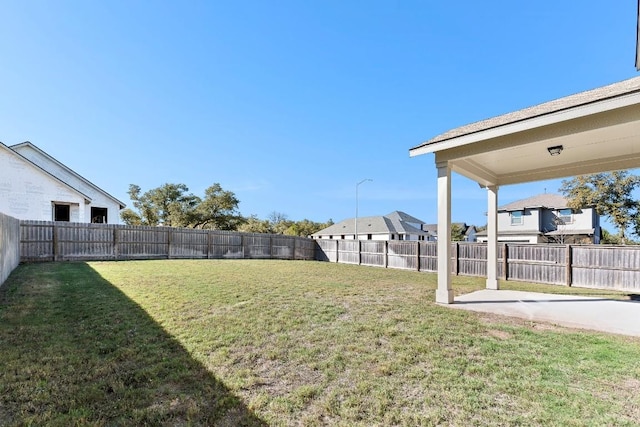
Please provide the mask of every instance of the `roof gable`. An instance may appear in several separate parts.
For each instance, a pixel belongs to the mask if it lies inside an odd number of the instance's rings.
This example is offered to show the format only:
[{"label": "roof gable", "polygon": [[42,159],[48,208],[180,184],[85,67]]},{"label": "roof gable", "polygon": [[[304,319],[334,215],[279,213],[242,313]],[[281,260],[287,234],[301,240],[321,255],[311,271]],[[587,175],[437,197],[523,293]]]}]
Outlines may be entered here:
[{"label": "roof gable", "polygon": [[61,184],[75,193],[79,195],[83,198],[88,202],[91,202],[91,197],[85,194],[71,185],[52,174],[48,171],[33,162],[18,152],[14,150],[10,147],[0,142],[0,149],[3,149],[23,162],[34,168],[45,175]]},{"label": "roof gable", "polygon": [[52,171],[48,170],[45,165],[38,165],[22,154],[21,151],[25,151],[30,150],[35,152],[43,157],[48,161],[56,165],[65,171],[65,172],[79,180],[85,185],[107,197],[119,205],[121,209],[127,206],[124,203],[114,197],[82,176],[77,173],[42,150],[29,141],[28,141],[10,146],[8,148],[18,154],[26,160],[48,173],[71,188],[73,187],[62,179],[57,177]]}]

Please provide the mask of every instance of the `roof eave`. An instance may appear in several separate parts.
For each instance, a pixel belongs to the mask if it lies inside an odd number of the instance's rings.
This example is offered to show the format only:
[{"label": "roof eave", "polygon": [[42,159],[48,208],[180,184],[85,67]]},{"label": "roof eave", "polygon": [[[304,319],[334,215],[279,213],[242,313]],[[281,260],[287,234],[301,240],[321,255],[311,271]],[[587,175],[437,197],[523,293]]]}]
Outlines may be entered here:
[{"label": "roof eave", "polygon": [[[409,150],[410,157],[437,152],[499,137],[513,134],[578,118],[592,115],[633,105],[640,103],[640,91],[636,88],[635,90],[598,99],[564,108],[549,111],[521,119],[508,121],[491,126],[486,127],[440,139],[444,133]],[[510,115],[514,115],[524,110],[499,116],[476,123],[491,122]],[[448,132],[454,133],[458,130],[471,125],[466,125],[461,127],[452,129]],[[546,103],[539,106],[544,106]]]}]

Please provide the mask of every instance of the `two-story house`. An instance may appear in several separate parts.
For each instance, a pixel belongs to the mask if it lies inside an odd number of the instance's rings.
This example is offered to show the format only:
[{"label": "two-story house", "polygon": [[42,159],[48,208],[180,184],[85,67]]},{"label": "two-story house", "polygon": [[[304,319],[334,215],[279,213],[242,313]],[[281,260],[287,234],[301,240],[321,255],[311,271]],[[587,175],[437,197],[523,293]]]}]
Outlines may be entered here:
[{"label": "two-story house", "polygon": [[126,205],[28,141],[10,147],[0,143],[0,211],[13,217],[25,220],[60,221],[94,223],[119,223],[120,210]]},{"label": "two-story house", "polygon": [[[599,216],[593,207],[586,207],[579,209],[570,209],[566,200],[562,195],[546,193],[513,202],[498,208],[498,241],[508,243],[557,243],[562,244],[577,243],[582,244],[599,243],[601,233]],[[477,242],[487,242],[487,233],[484,231],[477,234]]]}]

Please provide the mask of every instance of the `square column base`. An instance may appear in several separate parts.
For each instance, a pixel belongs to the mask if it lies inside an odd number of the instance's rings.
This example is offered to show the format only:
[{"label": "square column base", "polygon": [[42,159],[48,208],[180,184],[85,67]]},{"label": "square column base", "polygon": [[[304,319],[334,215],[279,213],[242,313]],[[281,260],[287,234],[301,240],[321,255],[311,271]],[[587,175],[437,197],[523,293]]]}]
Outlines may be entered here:
[{"label": "square column base", "polygon": [[443,290],[437,289],[436,292],[436,303],[445,304],[452,304],[454,301],[454,297],[453,290]]},{"label": "square column base", "polygon": [[494,279],[487,279],[486,282],[486,289],[497,290],[499,290],[499,285],[498,280]]}]

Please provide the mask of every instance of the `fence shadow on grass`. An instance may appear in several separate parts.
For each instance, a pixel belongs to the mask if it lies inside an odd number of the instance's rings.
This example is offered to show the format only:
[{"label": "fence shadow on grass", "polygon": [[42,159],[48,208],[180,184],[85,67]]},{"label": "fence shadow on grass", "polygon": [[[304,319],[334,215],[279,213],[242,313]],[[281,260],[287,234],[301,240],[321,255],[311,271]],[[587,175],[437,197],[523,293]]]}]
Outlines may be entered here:
[{"label": "fence shadow on grass", "polygon": [[0,424],[113,425],[190,425],[266,426],[265,422],[252,413],[238,397],[234,395],[139,306],[85,263],[47,263],[21,265],[0,289],[0,412]]}]

